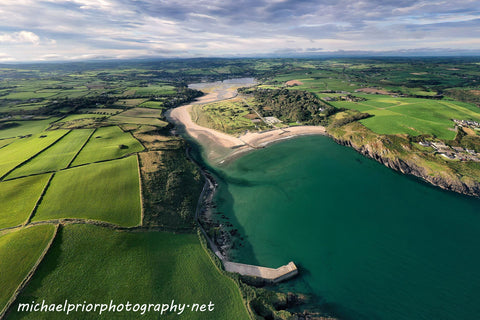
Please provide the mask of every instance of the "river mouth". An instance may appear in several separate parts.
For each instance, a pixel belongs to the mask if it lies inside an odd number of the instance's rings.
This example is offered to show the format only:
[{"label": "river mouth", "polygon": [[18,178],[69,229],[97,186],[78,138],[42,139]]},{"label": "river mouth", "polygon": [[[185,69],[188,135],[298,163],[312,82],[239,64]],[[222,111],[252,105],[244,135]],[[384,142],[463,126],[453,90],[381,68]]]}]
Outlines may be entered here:
[{"label": "river mouth", "polygon": [[[271,145],[267,148],[244,153],[223,163],[219,159],[229,157],[236,149],[219,147],[215,137],[199,134],[194,140],[197,160],[212,171],[218,183],[213,216],[234,233],[233,247],[229,251],[230,259],[239,262],[277,268],[293,260],[300,268],[301,276],[275,287],[286,291],[303,292],[317,297],[308,308],[315,310],[318,306],[345,320],[382,319],[388,320],[459,319],[477,319],[480,312],[480,305],[476,301],[480,287],[480,258],[478,254],[480,247],[480,200],[441,190],[411,177],[400,174],[362,156],[350,148],[339,145],[326,136],[300,137]],[[208,156],[213,149],[221,156],[212,162]],[[219,99],[218,95],[209,98]]]},{"label": "river mouth", "polygon": [[480,248],[480,200],[444,191],[393,171],[372,160],[365,158],[351,149],[338,145],[327,137],[313,136],[282,142],[245,155],[228,164],[216,169],[220,176],[216,200],[218,216],[224,215],[237,231],[234,248],[230,251],[232,259],[239,262],[276,267],[293,261],[301,267],[302,273],[300,277],[281,286],[284,290],[310,293],[318,297],[317,305],[322,305],[343,319],[386,319],[390,320],[417,319],[476,319],[480,311],[480,307],[476,301],[480,284],[480,258],[477,253]]}]

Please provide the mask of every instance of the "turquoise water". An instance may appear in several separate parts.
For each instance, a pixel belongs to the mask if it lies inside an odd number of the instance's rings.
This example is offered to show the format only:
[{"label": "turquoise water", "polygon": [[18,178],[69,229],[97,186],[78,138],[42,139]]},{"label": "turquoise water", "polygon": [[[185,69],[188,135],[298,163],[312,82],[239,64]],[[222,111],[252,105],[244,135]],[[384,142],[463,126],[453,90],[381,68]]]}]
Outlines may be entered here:
[{"label": "turquoise water", "polygon": [[232,251],[233,258],[240,262],[276,267],[293,261],[301,267],[301,277],[282,285],[288,290],[296,290],[314,294],[318,297],[317,302],[345,319],[386,319],[390,320],[443,319],[480,319],[480,200],[440,190],[417,180],[397,173],[358,154],[354,150],[338,145],[325,136],[299,138],[272,145],[267,148],[250,153],[219,169],[219,187],[216,199],[219,211],[225,214],[245,239],[237,241],[237,249]]}]

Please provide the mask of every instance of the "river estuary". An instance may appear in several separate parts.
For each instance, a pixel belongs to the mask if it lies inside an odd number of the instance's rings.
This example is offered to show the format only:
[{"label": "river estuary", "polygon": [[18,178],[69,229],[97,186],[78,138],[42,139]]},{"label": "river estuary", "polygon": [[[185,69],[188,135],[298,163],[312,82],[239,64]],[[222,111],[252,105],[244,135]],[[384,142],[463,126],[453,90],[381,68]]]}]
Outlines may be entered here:
[{"label": "river estuary", "polygon": [[459,319],[478,319],[480,312],[478,296],[480,289],[480,200],[444,191],[412,178],[395,172],[372,160],[365,158],[351,149],[337,144],[326,136],[309,136],[278,143],[247,154],[224,166],[215,168],[219,185],[216,197],[217,211],[225,215],[239,232],[235,249],[231,251],[232,259],[239,262],[275,267],[294,261],[301,269],[301,276],[282,285],[284,289],[315,294],[317,302],[344,319],[424,320]]}]

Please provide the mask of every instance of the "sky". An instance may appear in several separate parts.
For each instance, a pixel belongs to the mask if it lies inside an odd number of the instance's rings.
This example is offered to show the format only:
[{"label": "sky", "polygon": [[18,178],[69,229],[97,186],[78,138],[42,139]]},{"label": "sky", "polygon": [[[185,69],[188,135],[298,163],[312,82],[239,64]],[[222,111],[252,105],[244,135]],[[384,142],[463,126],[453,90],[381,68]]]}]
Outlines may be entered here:
[{"label": "sky", "polygon": [[124,59],[142,57],[162,58],[167,57],[219,57],[313,55],[351,53],[394,53],[412,54],[428,52],[440,54],[462,52],[480,54],[480,6],[478,0],[419,1],[415,0],[213,0],[182,1],[178,0],[0,0],[0,62],[43,61],[102,59]]}]

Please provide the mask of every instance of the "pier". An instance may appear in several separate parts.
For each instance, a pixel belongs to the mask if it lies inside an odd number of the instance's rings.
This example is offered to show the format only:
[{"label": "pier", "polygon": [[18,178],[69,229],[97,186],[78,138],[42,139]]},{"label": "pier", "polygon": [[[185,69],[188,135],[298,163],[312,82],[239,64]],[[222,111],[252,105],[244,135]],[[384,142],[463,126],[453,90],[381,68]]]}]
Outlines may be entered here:
[{"label": "pier", "polygon": [[238,273],[242,275],[256,277],[261,278],[269,282],[273,283],[277,283],[290,278],[298,274],[298,270],[296,266],[293,262],[289,262],[288,264],[275,269],[271,268],[245,264],[232,262],[223,260],[225,270],[229,272]]},{"label": "pier", "polygon": [[197,222],[200,230],[206,240],[209,247],[221,261],[224,267],[225,271],[247,276],[259,278],[271,283],[277,283],[292,278],[298,274],[298,270],[294,262],[290,262],[286,265],[276,268],[271,268],[228,261],[226,257],[221,252],[218,247],[210,238],[203,227],[199,218],[199,213],[200,209],[204,204],[212,201],[212,198],[215,191],[215,184],[212,177],[190,156],[190,149],[186,147],[186,156],[199,167],[201,173],[205,179],[205,183],[197,204],[197,207],[195,213],[195,219]]}]

